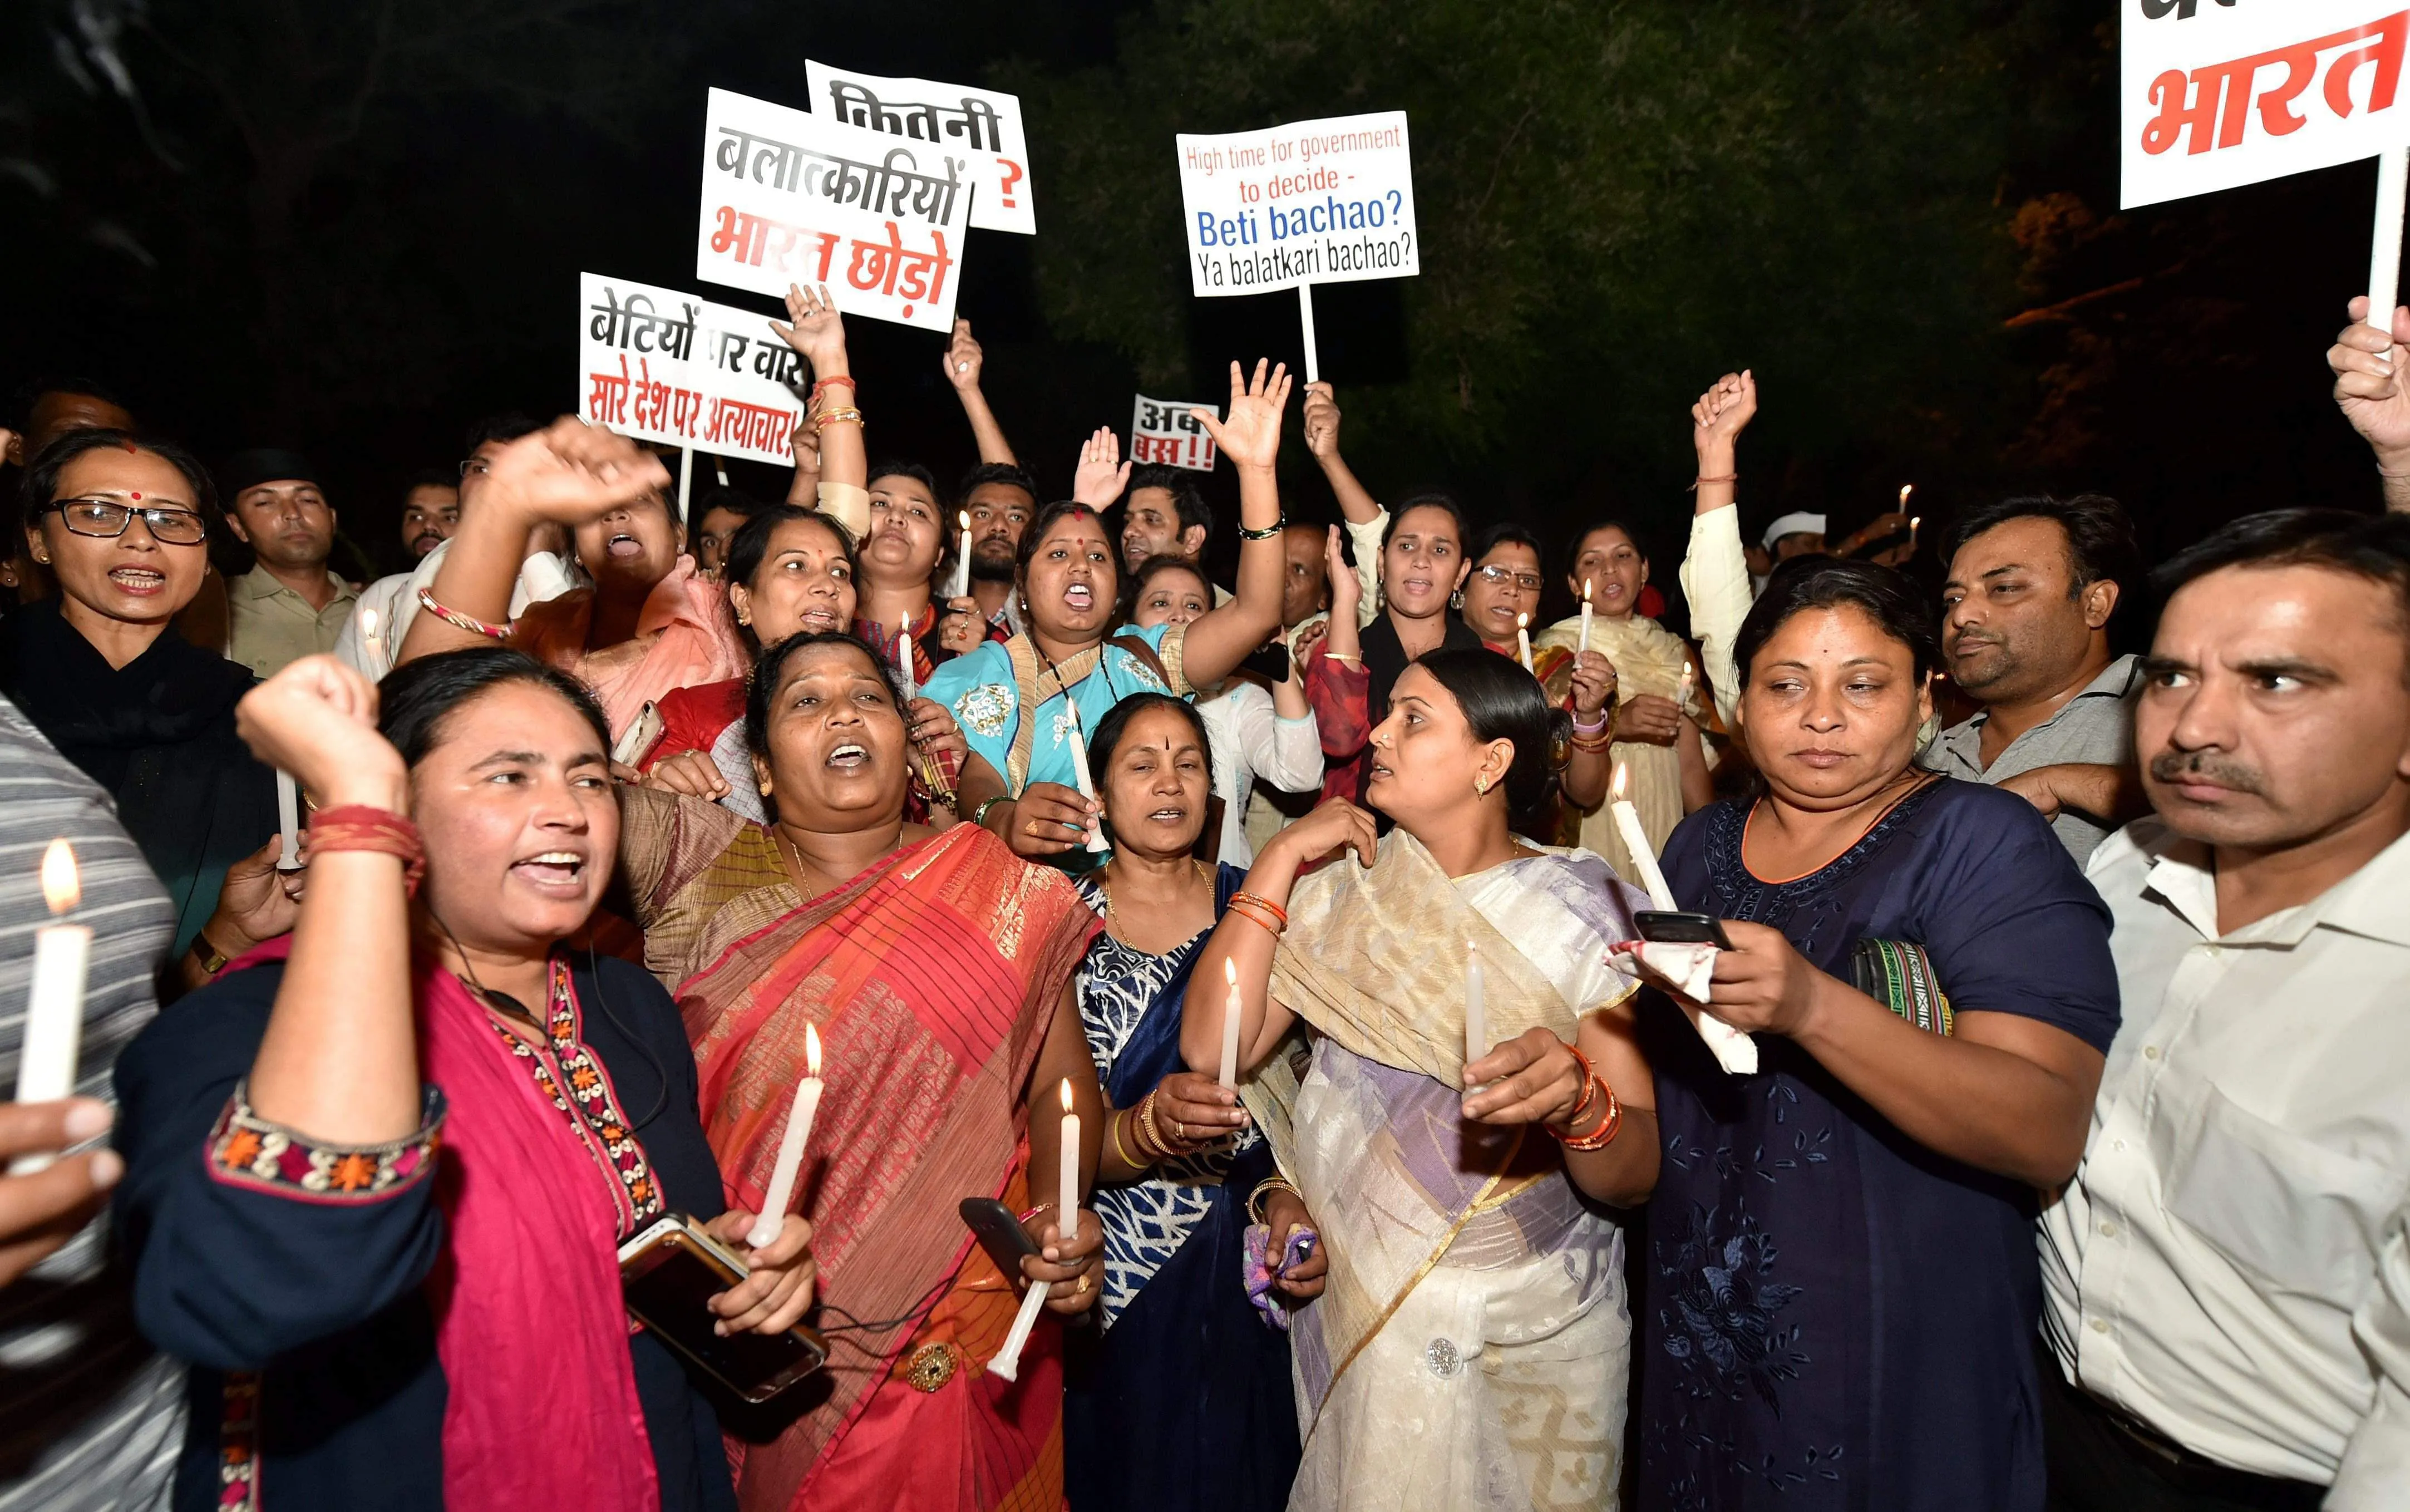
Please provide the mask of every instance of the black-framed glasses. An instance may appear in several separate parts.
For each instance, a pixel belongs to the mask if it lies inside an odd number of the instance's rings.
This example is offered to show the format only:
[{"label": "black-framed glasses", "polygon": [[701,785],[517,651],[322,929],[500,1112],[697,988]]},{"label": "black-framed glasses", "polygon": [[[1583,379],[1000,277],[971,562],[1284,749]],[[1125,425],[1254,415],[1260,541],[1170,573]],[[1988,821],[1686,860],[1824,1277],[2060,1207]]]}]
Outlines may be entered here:
[{"label": "black-framed glasses", "polygon": [[136,515],[141,516],[150,534],[162,544],[198,545],[206,539],[206,524],[201,515],[188,508],[161,506],[134,506],[103,497],[80,497],[54,501],[51,507],[60,512],[64,524],[71,532],[96,538],[122,537]]},{"label": "black-framed glasses", "polygon": [[1489,564],[1477,569],[1478,575],[1494,588],[1516,587],[1526,592],[1538,593],[1545,586],[1544,578],[1534,574],[1518,574],[1501,564]]}]

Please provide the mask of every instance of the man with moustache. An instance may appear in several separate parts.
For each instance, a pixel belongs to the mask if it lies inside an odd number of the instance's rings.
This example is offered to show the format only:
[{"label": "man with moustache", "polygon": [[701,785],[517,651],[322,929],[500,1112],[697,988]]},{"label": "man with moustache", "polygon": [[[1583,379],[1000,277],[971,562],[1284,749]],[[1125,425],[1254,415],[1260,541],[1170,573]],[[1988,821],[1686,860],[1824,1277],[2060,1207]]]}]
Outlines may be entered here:
[{"label": "man with moustache", "polygon": [[[951,613],[940,629],[948,649],[958,652],[970,649],[984,639],[1008,640],[1023,627],[1014,588],[1016,560],[1022,535],[1037,511],[1037,482],[1025,470],[1010,462],[981,462],[965,472],[958,491],[962,511],[969,516],[972,540],[968,596],[975,603],[976,618]],[[950,603],[950,610],[961,611],[959,601]]]},{"label": "man with moustache", "polygon": [[424,559],[457,528],[460,506],[457,481],[439,472],[430,471],[416,476],[406,492],[401,521],[401,538],[410,560],[414,563]]},{"label": "man with moustache", "polygon": [[337,519],[309,458],[290,450],[268,448],[241,452],[229,459],[222,484],[228,527],[253,550],[256,562],[251,571],[229,578],[230,633],[226,654],[265,679],[303,656],[332,651],[359,593],[328,568]]},{"label": "man with moustache", "polygon": [[2240,519],[2167,563],[2158,575],[2170,597],[2142,671],[2134,737],[2153,816],[2139,820],[2099,847],[2086,873],[2112,910],[2124,1018],[2107,1060],[2083,1165],[2041,1222],[2044,1335],[2060,1371],[2043,1373],[2053,1508],[2065,1512],[2296,1508],[2353,1512],[2402,1507],[2410,1494],[2410,517],[2293,509]]},{"label": "man with moustache", "polygon": [[2138,680],[2135,656],[2112,657],[2107,630],[2127,586],[2139,579],[2139,556],[2130,521],[2116,502],[2098,494],[2062,501],[2045,496],[2006,499],[1972,511],[1959,523],[1944,589],[1943,647],[1950,676],[1982,709],[1938,736],[1918,758],[1921,765],[1954,778],[2007,787],[2036,804],[2079,864],[2140,805],[2132,768],[2131,705]]}]

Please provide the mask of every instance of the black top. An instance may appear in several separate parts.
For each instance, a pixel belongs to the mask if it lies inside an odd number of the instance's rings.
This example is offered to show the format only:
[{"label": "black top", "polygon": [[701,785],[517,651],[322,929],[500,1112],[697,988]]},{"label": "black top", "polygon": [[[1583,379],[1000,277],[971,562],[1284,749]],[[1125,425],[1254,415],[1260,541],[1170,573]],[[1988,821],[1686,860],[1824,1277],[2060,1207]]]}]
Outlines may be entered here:
[{"label": "black top", "polygon": [[[280,962],[235,972],[164,1011],[118,1059],[116,1145],[128,1161],[115,1210],[136,1268],[136,1318],[154,1345],[191,1362],[190,1418],[176,1486],[177,1512],[210,1512],[220,1505],[219,1446],[230,1405],[226,1372],[264,1371],[258,1397],[259,1486],[263,1507],[414,1512],[443,1507],[442,1429],[447,1389],[422,1285],[444,1245],[433,1180],[409,1179],[374,1197],[305,1201],[213,1179],[203,1154],[256,1054],[284,968]],[[585,955],[573,970],[586,1041],[617,1089],[671,1210],[704,1221],[725,1211],[719,1174],[699,1120],[697,1074],[674,1000],[646,971],[617,958]],[[736,1504],[716,1416],[672,1354],[647,1332],[630,1338],[636,1383],[658,1469],[663,1512],[733,1512]]]},{"label": "black top", "polygon": [[278,827],[273,771],[254,759],[235,732],[234,706],[257,681],[248,668],[191,646],[170,628],[124,668],[116,668],[63,617],[56,600],[28,604],[0,624],[0,689],[64,755],[111,793],[121,821],[167,890],[178,917],[172,949],[180,953],[213,910],[227,865],[266,845]]}]

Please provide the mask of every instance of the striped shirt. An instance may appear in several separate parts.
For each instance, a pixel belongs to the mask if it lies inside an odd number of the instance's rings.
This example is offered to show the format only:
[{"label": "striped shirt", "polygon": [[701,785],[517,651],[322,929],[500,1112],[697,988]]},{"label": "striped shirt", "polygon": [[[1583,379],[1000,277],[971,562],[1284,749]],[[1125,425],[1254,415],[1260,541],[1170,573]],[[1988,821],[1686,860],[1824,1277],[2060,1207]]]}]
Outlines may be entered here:
[{"label": "striped shirt", "polygon": [[[145,1345],[134,1327],[128,1274],[112,1257],[106,1211],[67,1244],[0,1294],[0,1512],[165,1507],[183,1430],[183,1368]],[[156,1013],[153,977],[171,941],[174,910],[102,789],[60,755],[13,705],[0,698],[0,1088],[14,1091],[30,984],[35,931],[51,919],[37,880],[43,852],[53,838],[65,838],[75,850],[83,892],[73,920],[94,929],[76,1090],[83,1096],[112,1100],[111,1073],[120,1052]]]}]

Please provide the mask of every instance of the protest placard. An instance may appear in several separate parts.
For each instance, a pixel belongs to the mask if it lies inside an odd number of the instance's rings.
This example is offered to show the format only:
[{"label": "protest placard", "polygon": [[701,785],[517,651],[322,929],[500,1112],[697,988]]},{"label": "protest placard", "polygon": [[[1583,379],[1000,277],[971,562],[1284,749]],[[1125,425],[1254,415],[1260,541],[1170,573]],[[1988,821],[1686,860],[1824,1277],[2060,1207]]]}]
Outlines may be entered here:
[{"label": "protest placard", "polygon": [[1318,377],[1311,284],[1418,275],[1419,268],[1407,117],[1402,110],[1302,122],[1251,132],[1175,137],[1194,295],[1212,298],[1299,288],[1309,382]]},{"label": "protest placard", "polygon": [[973,187],[968,152],[911,142],[716,88],[708,95],[696,275],[706,280],[771,295],[783,295],[791,284],[825,284],[841,312],[946,333],[952,327],[957,265]]},{"label": "protest placard", "polygon": [[2400,0],[2127,0],[2120,35],[2123,124],[2122,203],[2129,209],[2374,156],[2379,157],[2378,195],[2371,256],[2371,323],[2388,329],[2397,287],[2405,185],[2410,185],[2410,114],[2399,91],[2410,21]]},{"label": "protest placard", "polygon": [[2121,35],[2124,140],[2122,200],[2128,208],[2206,193],[2374,155],[2410,140],[2410,106],[2399,94],[2410,14],[2403,0],[2243,0],[2229,5],[2193,0],[2128,0]]},{"label": "protest placard", "polygon": [[1157,463],[1206,472],[1214,470],[1218,453],[1214,443],[1194,412],[1200,409],[1219,419],[1220,407],[1154,400],[1140,394],[1135,402],[1130,456],[1136,463]]},{"label": "protest placard", "polygon": [[808,99],[812,109],[855,126],[892,136],[900,136],[966,153],[971,159],[966,177],[979,187],[971,200],[968,224],[976,227],[1034,236],[1034,205],[1028,175],[1028,158],[1020,101],[1016,95],[918,79],[874,77],[806,59]]},{"label": "protest placard", "polygon": [[705,301],[676,291],[589,273],[581,273],[580,415],[625,435],[786,466],[792,465],[791,435],[805,406],[796,390],[802,376],[802,358],[769,329],[767,316]]}]

